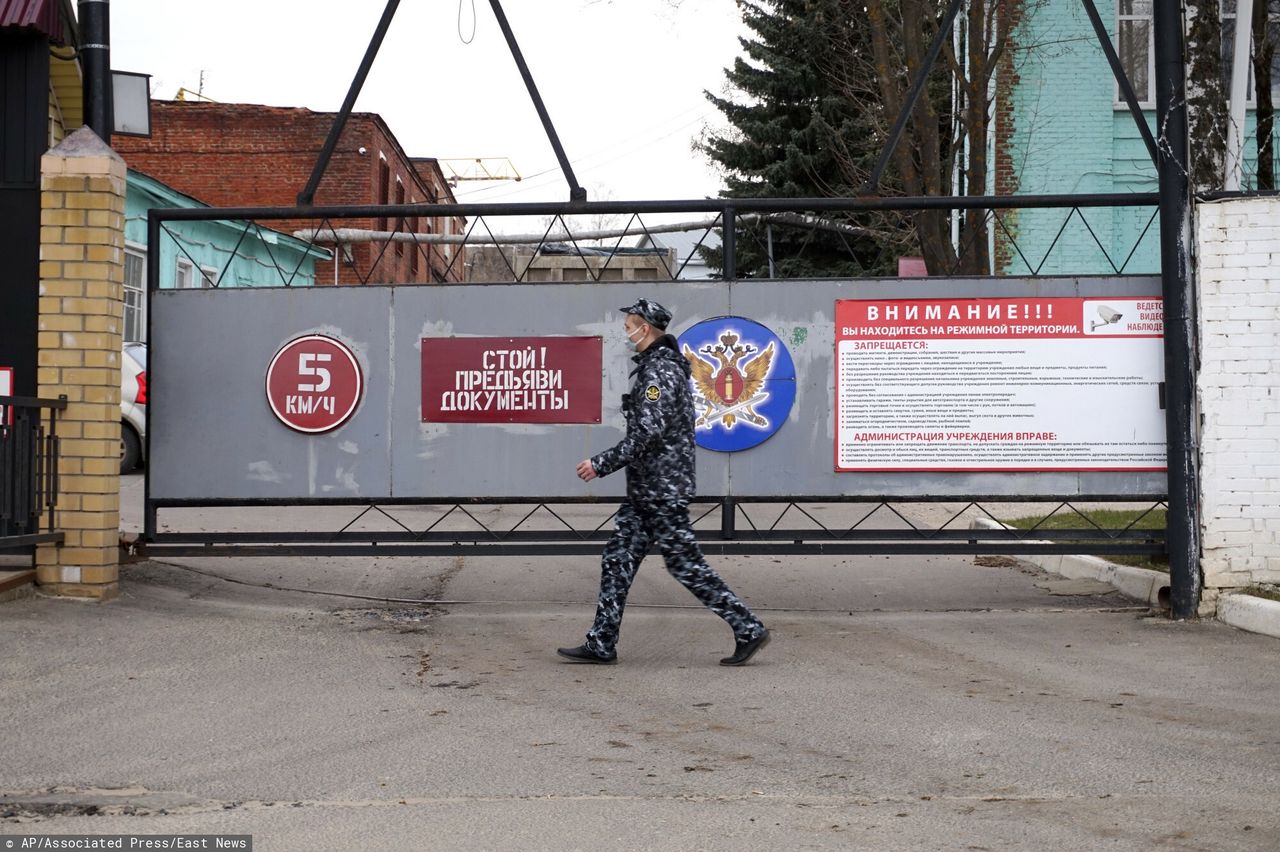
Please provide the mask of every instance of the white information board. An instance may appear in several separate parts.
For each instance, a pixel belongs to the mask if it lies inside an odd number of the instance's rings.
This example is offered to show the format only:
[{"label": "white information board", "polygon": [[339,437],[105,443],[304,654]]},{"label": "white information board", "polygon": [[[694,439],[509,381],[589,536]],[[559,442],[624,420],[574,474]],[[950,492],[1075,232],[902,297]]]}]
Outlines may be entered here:
[{"label": "white information board", "polygon": [[[13,379],[14,372],[12,367],[0,367],[0,396],[14,396]],[[13,412],[10,408],[7,412],[0,413],[0,422],[12,424],[14,420]]]},{"label": "white information board", "polygon": [[835,470],[842,471],[1158,471],[1166,467],[1165,413],[1162,406],[1163,360],[1163,308],[1159,299],[1014,298],[986,299],[841,300],[836,302],[836,381],[837,415]]}]

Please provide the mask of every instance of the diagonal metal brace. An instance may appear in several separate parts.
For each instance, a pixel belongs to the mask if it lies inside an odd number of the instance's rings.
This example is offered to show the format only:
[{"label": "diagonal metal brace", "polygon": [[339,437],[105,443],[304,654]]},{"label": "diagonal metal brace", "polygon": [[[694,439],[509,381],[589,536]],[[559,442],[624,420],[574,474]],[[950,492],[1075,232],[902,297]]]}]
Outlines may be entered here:
[{"label": "diagonal metal brace", "polygon": [[1153,164],[1158,166],[1158,149],[1131,84],[1117,54],[1093,0],[1081,0],[1103,51],[1109,63],[1119,88],[1147,148]]},{"label": "diagonal metal brace", "polygon": [[547,111],[503,10],[498,0],[490,0],[491,6],[537,112],[565,177],[570,187],[570,202],[584,202],[588,199],[586,189],[580,186]]},{"label": "diagonal metal brace", "polygon": [[312,205],[316,191],[338,142],[347,120],[352,110],[378,52],[399,4],[399,0],[388,0],[386,7],[355,76],[342,106],[335,119],[306,186],[297,197],[297,205],[305,207]]}]

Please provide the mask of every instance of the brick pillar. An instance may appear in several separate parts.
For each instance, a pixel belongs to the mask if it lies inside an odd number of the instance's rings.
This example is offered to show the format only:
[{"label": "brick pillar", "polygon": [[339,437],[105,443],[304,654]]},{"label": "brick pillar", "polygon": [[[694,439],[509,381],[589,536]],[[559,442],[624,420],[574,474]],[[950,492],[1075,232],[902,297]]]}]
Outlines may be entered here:
[{"label": "brick pillar", "polygon": [[1201,363],[1196,378],[1202,425],[1200,438],[1203,599],[1201,614],[1211,614],[1220,594],[1256,584],[1280,584],[1280,376],[1276,369],[1280,350],[1280,199],[1263,197],[1197,204],[1198,330]]},{"label": "brick pillar", "polygon": [[42,157],[38,385],[42,398],[66,394],[69,405],[57,422],[61,448],[56,526],[67,534],[64,546],[40,545],[37,552],[37,582],[45,593],[103,600],[118,595],[119,480],[121,351],[126,167],[122,159],[87,127],[76,131]]}]

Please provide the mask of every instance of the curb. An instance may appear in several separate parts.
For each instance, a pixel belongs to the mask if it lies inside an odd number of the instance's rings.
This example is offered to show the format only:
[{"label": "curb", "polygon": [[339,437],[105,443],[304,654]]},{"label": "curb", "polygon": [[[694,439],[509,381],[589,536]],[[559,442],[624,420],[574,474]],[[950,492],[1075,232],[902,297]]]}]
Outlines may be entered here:
[{"label": "curb", "polygon": [[1273,637],[1280,638],[1280,602],[1244,594],[1224,594],[1219,599],[1217,609],[1217,618],[1223,622],[1236,628]]},{"label": "curb", "polygon": [[[1169,576],[1153,570],[1115,564],[1094,556],[1052,554],[1048,555],[1027,555],[1017,557],[1043,569],[1071,579],[1094,579],[1111,585],[1121,594],[1156,608],[1169,608]],[[976,518],[971,523],[970,529],[1006,529],[1007,527],[987,518]]]},{"label": "curb", "polygon": [[21,570],[7,571],[0,569],[0,603],[25,599],[35,596],[35,583],[36,575],[34,570]]},{"label": "curb", "polygon": [[[1123,595],[1149,604],[1154,608],[1169,609],[1169,575],[1152,570],[1114,564],[1097,557],[1078,555],[1028,555],[1018,557],[1043,569],[1073,579],[1095,579],[1113,586]],[[1280,602],[1237,593],[1224,593],[1217,600],[1216,619],[1235,628],[1280,639]],[[978,518],[971,522],[970,529],[1001,529],[1007,527],[987,518]]]}]

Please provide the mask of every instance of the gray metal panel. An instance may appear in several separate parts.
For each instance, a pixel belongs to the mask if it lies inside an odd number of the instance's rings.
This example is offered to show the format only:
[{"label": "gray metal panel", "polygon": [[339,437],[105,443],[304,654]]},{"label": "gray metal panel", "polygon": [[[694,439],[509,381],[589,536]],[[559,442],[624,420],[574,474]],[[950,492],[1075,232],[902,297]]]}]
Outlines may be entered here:
[{"label": "gray metal panel", "polygon": [[[389,288],[162,290],[151,294],[151,338],[148,357],[150,424],[150,486],[152,499],[382,497],[391,494],[388,432],[389,372],[388,327],[391,293]],[[287,341],[307,333],[325,333],[346,342],[358,356],[365,376],[364,398],[352,418],[335,432],[306,436],[291,430],[274,418],[265,397],[265,374],[272,357]]]},{"label": "gray metal panel", "polygon": [[[576,463],[617,443],[623,436],[619,397],[628,389],[631,352],[622,332],[623,315],[617,309],[641,297],[656,298],[675,314],[670,331],[675,334],[698,321],[728,312],[729,294],[723,284],[690,282],[659,283],[603,282],[599,283],[461,285],[396,288],[394,300],[394,348],[400,384],[392,405],[394,492],[395,497],[597,497],[613,499],[625,492],[623,472],[584,485],[575,474]],[[582,335],[603,337],[603,408],[601,425],[443,424],[421,422],[420,376],[421,338],[437,336],[500,336]],[[699,493],[721,496],[728,488],[728,459],[709,453],[698,457]]]},{"label": "gray metal panel", "polygon": [[[797,399],[788,423],[759,447],[732,456],[699,450],[699,493],[762,496],[880,495],[902,496],[1080,494],[1154,495],[1165,492],[1165,476],[1157,473],[834,473],[835,435],[834,362],[834,303],[843,298],[1159,295],[1158,277],[1094,278],[1064,277],[1029,279],[802,281],[527,284],[179,291],[152,293],[150,494],[154,499],[598,497],[611,500],[624,492],[622,473],[585,485],[573,474],[576,463],[622,438],[619,398],[629,385],[630,358],[617,308],[641,296],[658,299],[676,315],[670,330],[676,335],[699,321],[729,313],[765,324],[786,341],[797,366]],[[599,425],[422,424],[420,341],[425,336],[485,336],[598,335],[604,337],[603,422]],[[352,420],[333,433],[310,437],[291,431],[273,417],[264,398],[264,377],[272,355],[287,341],[312,331],[334,335],[353,346],[366,376],[364,400]]]},{"label": "gray metal panel", "polygon": [[775,435],[757,447],[732,455],[731,484],[733,494],[793,496],[841,495],[921,497],[955,495],[1074,495],[1079,494],[1154,495],[1166,492],[1166,479],[1163,473],[1100,472],[1096,473],[930,473],[835,473],[835,300],[865,298],[1000,297],[1031,296],[1055,297],[1115,295],[1160,296],[1160,278],[1152,276],[1118,278],[1067,277],[972,279],[911,279],[787,281],[742,281],[731,284],[732,313],[758,321],[786,341],[797,368],[797,399],[787,423]]}]

